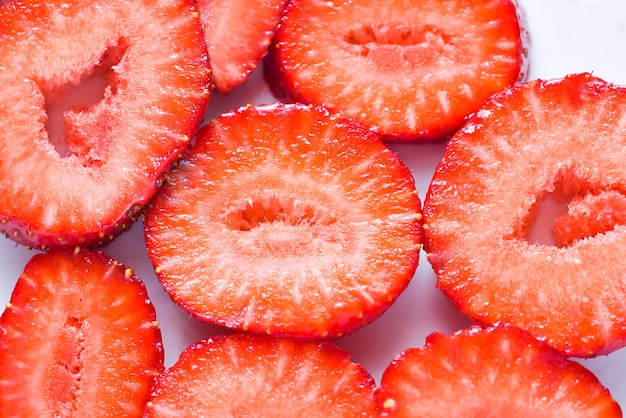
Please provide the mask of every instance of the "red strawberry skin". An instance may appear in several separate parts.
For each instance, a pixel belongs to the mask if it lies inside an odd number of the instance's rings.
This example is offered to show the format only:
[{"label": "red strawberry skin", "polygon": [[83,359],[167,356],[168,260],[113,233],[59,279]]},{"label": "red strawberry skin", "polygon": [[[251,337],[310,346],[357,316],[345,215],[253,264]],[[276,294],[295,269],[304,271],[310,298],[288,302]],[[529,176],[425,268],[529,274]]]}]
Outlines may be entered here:
[{"label": "red strawberry skin", "polygon": [[177,363],[159,376],[152,390],[151,398],[146,409],[146,417],[193,416],[296,416],[319,417],[375,417],[380,415],[375,399],[376,386],[374,380],[362,366],[351,361],[348,353],[330,342],[322,342],[275,338],[270,336],[237,333],[229,336],[216,336],[192,345],[182,353]]},{"label": "red strawberry skin", "polygon": [[200,319],[234,329],[305,338],[336,337],[346,334],[371,322],[385,311],[407,286],[417,267],[421,240],[420,203],[410,171],[380,140],[376,134],[351,119],[331,114],[321,107],[276,104],[241,108],[223,115],[199,132],[197,139],[156,196],[146,213],[144,226],[148,252],[163,287],[178,304]]},{"label": "red strawberry skin", "polygon": [[484,324],[507,322],[528,330],[566,355],[585,357],[609,353],[624,346],[626,339],[626,283],[624,279],[626,230],[622,223],[610,228],[592,224],[588,230],[591,235],[566,246],[543,245],[527,241],[527,235],[542,199],[551,194],[570,201],[573,208],[586,199],[588,208],[599,204],[598,196],[621,194],[626,190],[626,132],[621,121],[626,120],[626,89],[606,82],[589,74],[573,74],[560,80],[539,80],[513,88],[497,95],[452,138],[434,175],[424,203],[425,250],[437,276],[437,285],[450,300],[472,319]]},{"label": "red strawberry skin", "polygon": [[622,417],[621,409],[609,392],[590,371],[578,363],[567,359],[558,354],[550,347],[519,328],[499,324],[489,328],[471,327],[449,336],[437,332],[430,335],[423,348],[410,348],[397,357],[384,372],[377,398],[383,409],[383,416],[394,417],[551,417]]},{"label": "red strawberry skin", "polygon": [[324,2],[309,0],[292,0],[287,6],[267,57],[264,69],[267,81],[276,95],[286,100],[323,105],[376,129],[388,140],[438,138],[452,134],[463,122],[466,116],[477,110],[491,95],[512,84],[526,79],[528,69],[527,52],[528,41],[521,10],[515,1],[507,0],[472,1],[468,0],[431,0],[427,1],[395,0],[380,2],[359,0]]},{"label": "red strawberry skin", "polygon": [[87,416],[140,416],[155,376],[163,370],[163,353],[161,337],[154,308],[143,284],[130,269],[101,252],[77,251],[55,249],[47,253],[34,255],[25,268],[16,285],[10,301],[0,319],[0,417]]},{"label": "red strawberry skin", "polygon": [[[197,11],[191,2],[182,0],[160,3],[138,1],[34,1],[14,2],[0,9],[0,147],[3,157],[0,163],[0,231],[18,243],[37,248],[57,246],[102,245],[127,228],[136,220],[181,151],[186,148],[200,123],[210,96],[210,78],[208,58]],[[95,95],[93,103],[78,104],[68,98],[69,92],[83,87],[85,92],[75,93],[73,97]]]},{"label": "red strawberry skin", "polygon": [[197,5],[201,18],[204,36],[207,44],[212,70],[213,80],[216,90],[223,94],[227,94],[244,83],[266,54],[274,33],[279,23],[286,0],[259,0],[251,2],[247,0],[197,0]]}]

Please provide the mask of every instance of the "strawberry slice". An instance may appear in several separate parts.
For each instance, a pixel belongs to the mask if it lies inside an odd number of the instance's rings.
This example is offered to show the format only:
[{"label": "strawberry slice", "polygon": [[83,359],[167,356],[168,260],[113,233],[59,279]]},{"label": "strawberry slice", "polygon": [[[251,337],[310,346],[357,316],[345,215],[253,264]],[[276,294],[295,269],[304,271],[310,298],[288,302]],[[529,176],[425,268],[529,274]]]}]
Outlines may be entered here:
[{"label": "strawberry slice", "polygon": [[197,6],[200,14],[204,35],[208,48],[214,85],[217,91],[226,94],[244,83],[252,72],[260,63],[267,52],[274,33],[279,23],[282,12],[287,0],[196,0]]},{"label": "strawberry slice", "polygon": [[189,143],[201,121],[210,95],[210,79],[208,59],[197,10],[186,0],[155,3],[141,0],[123,1],[27,0],[11,3],[0,9],[0,147],[3,156],[0,163],[0,231],[21,244],[41,248],[60,245],[101,245],[130,226],[157,189],[163,174]]},{"label": "strawberry slice", "polygon": [[527,37],[516,1],[510,0],[469,1],[465,0],[430,0],[424,1],[390,0],[382,2],[363,0],[318,1],[308,0],[292,0],[286,8],[264,67],[266,78],[274,93],[282,99],[322,105],[353,118],[376,129],[388,139],[410,139],[435,138],[450,134],[462,124],[467,115],[477,110],[491,95],[516,82],[525,80],[527,72]]},{"label": "strawberry slice", "polygon": [[351,361],[348,353],[330,342],[305,341],[242,333],[228,336],[220,335],[199,342],[184,350],[177,363],[157,378],[146,412],[146,417],[273,416],[342,417],[369,417],[380,416],[374,396],[376,388],[374,380],[362,366]]},{"label": "strawberry slice", "polygon": [[103,253],[83,250],[54,249],[47,253],[35,255],[27,264],[16,285],[10,301],[0,319],[0,417],[16,416],[17,411],[24,417],[73,416],[140,416],[156,374],[163,371],[163,354],[160,330],[156,321],[155,310],[142,283],[131,270]]},{"label": "strawberry slice", "polygon": [[223,115],[200,131],[195,142],[155,197],[145,216],[145,233],[148,252],[160,280],[172,299],[198,318],[231,328],[278,335],[311,338],[344,335],[372,321],[386,310],[405,288],[417,268],[421,238],[420,203],[410,171],[376,134],[351,119],[329,114],[325,109],[297,104],[287,105],[276,103],[257,107],[244,107]]},{"label": "strawberry slice", "polygon": [[394,417],[555,417],[596,417],[601,418],[622,417],[620,406],[593,373],[578,363],[565,358],[521,329],[503,325],[483,329],[475,326],[448,336],[437,332],[428,336],[424,348],[410,348],[397,357],[383,373],[377,399],[383,410],[383,416]]},{"label": "strawberry slice", "polygon": [[[626,226],[623,215],[626,187],[626,88],[613,85],[588,74],[574,74],[562,79],[532,82],[497,95],[452,138],[435,173],[424,203],[425,250],[438,278],[438,286],[464,313],[480,323],[508,322],[528,330],[563,353],[572,356],[591,356],[608,353],[626,345],[626,284],[623,273],[626,269]],[[527,230],[543,226],[533,224],[542,200],[550,195],[570,201],[570,214],[559,220],[561,235],[572,237],[561,246],[546,245],[527,241]],[[567,233],[565,221],[580,218],[580,207],[593,210],[596,220]]]}]

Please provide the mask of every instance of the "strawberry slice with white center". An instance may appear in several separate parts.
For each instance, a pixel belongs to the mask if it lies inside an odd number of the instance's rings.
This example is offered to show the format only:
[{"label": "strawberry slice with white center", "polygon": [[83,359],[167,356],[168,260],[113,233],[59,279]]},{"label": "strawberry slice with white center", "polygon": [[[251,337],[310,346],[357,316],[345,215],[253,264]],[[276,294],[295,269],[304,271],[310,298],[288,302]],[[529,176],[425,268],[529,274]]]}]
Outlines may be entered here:
[{"label": "strawberry slice with white center", "polygon": [[182,353],[177,363],[160,375],[155,383],[145,416],[154,418],[163,417],[287,416],[294,417],[375,417],[380,415],[375,399],[376,386],[374,380],[362,366],[352,362],[348,353],[330,342],[305,341],[250,334],[235,334],[228,336],[216,336],[192,345]]},{"label": "strawberry slice with white center", "polygon": [[277,104],[255,107],[244,107],[222,115],[200,131],[196,140],[155,197],[145,216],[145,232],[148,251],[160,280],[174,300],[198,318],[232,328],[265,333],[312,338],[343,335],[371,322],[385,311],[406,287],[417,267],[421,238],[420,204],[412,175],[404,163],[380,141],[379,136],[351,119],[331,114],[321,107]]},{"label": "strawberry slice with white center", "polygon": [[284,99],[320,105],[354,118],[376,129],[388,139],[412,139],[435,138],[451,134],[493,94],[508,86],[526,78],[528,40],[517,2],[510,0],[475,1],[471,0],[389,0],[377,2],[369,0],[338,0],[334,1],[292,0],[287,6],[266,60],[265,74],[276,95]]},{"label": "strawberry slice with white center", "polygon": [[221,93],[227,94],[244,83],[266,55],[274,33],[279,23],[281,15],[287,0],[197,0],[196,4],[200,13],[204,34],[208,49],[215,88]]},{"label": "strawberry slice with white center", "polygon": [[210,94],[210,77],[208,59],[197,10],[187,1],[154,2],[141,0],[121,1],[19,1],[0,8],[0,148],[3,156],[0,162],[0,231],[21,244],[41,248],[59,245],[97,245],[106,243],[135,220],[160,184],[163,172],[169,169],[181,151],[187,147],[202,119]]},{"label": "strawberry slice with white center", "polygon": [[460,331],[450,336],[436,333],[429,335],[424,347],[408,349],[397,357],[384,372],[377,398],[385,417],[541,417],[622,418],[621,408],[593,373],[579,363],[567,359],[558,354],[550,347],[521,329],[502,324],[484,329],[476,326]]},{"label": "strawberry slice with white center", "polygon": [[[451,139],[433,177],[424,205],[424,245],[437,276],[437,285],[450,300],[472,319],[484,324],[507,322],[528,330],[566,355],[585,357],[606,354],[623,347],[626,342],[626,251],[626,111],[626,88],[609,83],[590,74],[573,74],[561,79],[533,81],[496,95]],[[539,222],[542,205],[550,198],[570,208],[555,221],[556,246],[530,239],[530,232],[553,228],[549,221]]]},{"label": "strawberry slice with white center", "polygon": [[0,416],[48,417],[53,416],[99,417],[110,416],[141,416],[155,376],[163,370],[163,348],[154,307],[151,303],[143,283],[130,269],[100,252],[53,249],[49,253],[37,254],[28,262],[0,319]]}]

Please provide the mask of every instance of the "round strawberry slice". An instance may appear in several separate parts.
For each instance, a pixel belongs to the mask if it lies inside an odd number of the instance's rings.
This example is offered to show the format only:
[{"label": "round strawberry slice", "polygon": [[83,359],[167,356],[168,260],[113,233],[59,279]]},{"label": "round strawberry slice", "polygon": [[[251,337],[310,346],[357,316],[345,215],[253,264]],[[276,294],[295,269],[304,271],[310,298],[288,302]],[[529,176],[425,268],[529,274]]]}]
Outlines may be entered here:
[{"label": "round strawberry slice", "polygon": [[420,203],[410,171],[380,140],[376,134],[351,119],[331,115],[325,109],[297,104],[287,105],[277,103],[256,107],[244,107],[225,114],[201,129],[195,142],[155,197],[145,216],[145,233],[148,251],[158,277],[174,300],[198,318],[232,328],[264,333],[314,338],[343,335],[372,321],[387,309],[408,284],[417,267],[421,238]]},{"label": "round strawberry slice", "polygon": [[210,95],[210,79],[208,59],[197,11],[187,0],[178,0],[157,3],[149,1],[63,1],[16,1],[0,9],[0,174],[0,231],[21,244],[41,248],[59,245],[80,245],[103,244],[130,225],[157,189],[165,172],[197,131]]},{"label": "round strawberry slice", "polygon": [[[467,315],[485,325],[501,321],[524,328],[565,354],[573,356],[591,356],[608,353],[626,345],[626,262],[624,202],[626,191],[626,88],[610,84],[589,74],[573,74],[562,79],[546,81],[540,80],[516,87],[495,96],[452,138],[435,173],[424,203],[424,245],[442,291]],[[542,244],[529,239],[529,231],[552,226],[534,223],[546,198],[561,200],[570,207],[556,222],[557,245]]]},{"label": "round strawberry slice", "polygon": [[437,332],[429,335],[424,348],[410,348],[394,359],[383,374],[377,398],[385,417],[560,417],[603,418],[622,417],[621,408],[593,373],[578,363],[565,358],[520,328],[500,325],[484,329],[475,326],[448,336]]},{"label": "round strawberry slice", "polygon": [[216,417],[220,416],[247,417],[257,416],[322,417],[374,417],[380,415],[375,399],[376,386],[374,380],[362,366],[352,362],[348,353],[330,342],[305,341],[242,333],[226,336],[222,335],[198,342],[183,351],[177,363],[167,370],[157,378],[146,411],[145,417]]},{"label": "round strawberry slice", "polygon": [[35,255],[27,264],[0,319],[0,416],[49,417],[129,417],[141,415],[156,375],[163,371],[163,348],[155,311],[142,281],[134,275],[131,269],[113,260],[104,253],[56,248],[47,253]]},{"label": "round strawberry slice", "polygon": [[516,1],[508,0],[473,1],[469,0],[390,0],[379,2],[368,0],[345,0],[331,1],[293,0],[287,6],[266,60],[265,75],[275,94],[283,99],[323,105],[376,129],[388,139],[410,139],[433,138],[450,134],[462,124],[467,115],[477,110],[491,95],[516,82],[525,80],[527,72],[527,37]]}]

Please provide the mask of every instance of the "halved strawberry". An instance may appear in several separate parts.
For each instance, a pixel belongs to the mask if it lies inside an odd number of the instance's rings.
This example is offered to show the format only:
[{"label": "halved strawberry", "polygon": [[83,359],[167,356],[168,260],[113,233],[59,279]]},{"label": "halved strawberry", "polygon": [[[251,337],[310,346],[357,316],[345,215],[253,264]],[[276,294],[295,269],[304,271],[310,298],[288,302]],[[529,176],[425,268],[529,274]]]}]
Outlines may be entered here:
[{"label": "halved strawberry", "polygon": [[200,15],[211,64],[213,80],[216,90],[222,93],[228,93],[246,81],[250,74],[260,63],[267,52],[287,0],[196,0],[197,5]]},{"label": "halved strawberry", "polygon": [[201,130],[195,142],[155,197],[145,216],[145,232],[148,251],[158,277],[174,300],[198,318],[232,328],[264,333],[312,338],[342,335],[371,322],[388,308],[408,284],[417,266],[421,240],[420,203],[410,171],[380,140],[376,134],[351,119],[332,115],[321,107],[275,104],[256,107],[244,107],[223,115]]},{"label": "halved strawberry", "polygon": [[210,94],[210,79],[208,59],[197,10],[188,0],[157,2],[140,0],[124,1],[24,0],[0,8],[0,187],[0,231],[21,244],[38,247],[103,244],[130,225],[156,190],[164,173],[188,144],[202,119]]},{"label": "halved strawberry", "polygon": [[[425,250],[438,278],[438,286],[463,312],[481,323],[507,322],[528,330],[563,353],[574,356],[591,356],[608,353],[626,344],[626,280],[623,273],[626,269],[626,225],[621,221],[610,226],[592,222],[588,228],[581,226],[571,244],[560,247],[527,242],[527,230],[543,226],[534,224],[537,208],[546,195],[572,199],[572,209],[582,200],[589,209],[598,209],[601,199],[611,197],[617,216],[607,216],[612,210],[609,205],[602,208],[603,217],[608,221],[623,219],[623,204],[626,194],[626,88],[608,83],[589,74],[576,74],[557,80],[539,80],[513,88],[497,95],[470,120],[451,140],[435,173],[424,203]],[[579,240],[585,228],[590,235]]]},{"label": "halved strawberry", "polygon": [[545,344],[519,328],[503,325],[499,325],[485,329],[475,326],[448,336],[437,332],[428,336],[424,348],[410,348],[395,358],[383,374],[377,398],[383,410],[383,416],[396,417],[564,417],[606,418],[622,416],[620,407],[593,373],[578,363],[562,357]]},{"label": "halved strawberry", "polygon": [[140,416],[155,376],[163,370],[163,354],[161,336],[154,309],[143,284],[130,269],[101,252],[73,251],[66,249],[54,249],[47,253],[34,255],[25,268],[16,285],[10,301],[0,319],[0,416],[46,417],[51,416]]},{"label": "halved strawberry", "polygon": [[330,342],[305,341],[242,333],[228,336],[216,336],[192,345],[182,353],[177,363],[157,378],[146,412],[146,417],[272,416],[309,417],[374,417],[380,415],[375,400],[376,386],[374,380],[362,366],[352,362],[348,353]]},{"label": "halved strawberry", "polygon": [[429,0],[425,1],[393,0],[378,2],[367,0],[346,0],[330,1],[292,0],[287,7],[266,61],[265,74],[276,95],[290,100],[323,105],[336,112],[342,113],[376,129],[388,139],[434,138],[450,134],[460,126],[467,115],[475,111],[493,94],[514,83],[525,79],[527,72],[527,39],[517,2],[510,0]]}]

